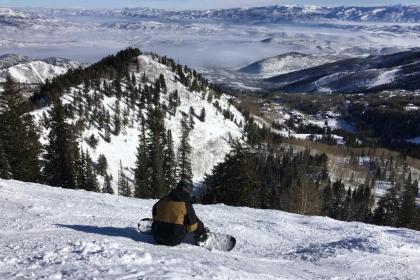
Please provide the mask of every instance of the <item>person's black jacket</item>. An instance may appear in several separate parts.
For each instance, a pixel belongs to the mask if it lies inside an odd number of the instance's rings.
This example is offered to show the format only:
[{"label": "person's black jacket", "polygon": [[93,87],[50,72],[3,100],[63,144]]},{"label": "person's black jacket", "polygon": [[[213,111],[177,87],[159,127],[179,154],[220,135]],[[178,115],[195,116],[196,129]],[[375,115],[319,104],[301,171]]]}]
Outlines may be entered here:
[{"label": "person's black jacket", "polygon": [[198,220],[192,205],[190,194],[181,188],[178,188],[173,190],[166,196],[159,200],[153,207],[153,216],[152,233],[154,238],[158,243],[173,246],[180,244],[183,240],[188,232],[193,232],[197,230],[198,226]]}]

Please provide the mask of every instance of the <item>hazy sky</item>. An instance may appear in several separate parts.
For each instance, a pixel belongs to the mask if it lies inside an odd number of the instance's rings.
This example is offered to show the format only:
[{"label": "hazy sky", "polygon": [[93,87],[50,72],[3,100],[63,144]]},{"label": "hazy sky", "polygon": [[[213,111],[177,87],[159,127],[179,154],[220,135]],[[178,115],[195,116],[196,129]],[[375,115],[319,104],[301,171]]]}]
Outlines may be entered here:
[{"label": "hazy sky", "polygon": [[7,7],[57,7],[104,8],[138,7],[142,6],[158,8],[177,9],[203,9],[218,8],[241,7],[259,6],[288,4],[328,6],[349,6],[353,5],[362,6],[389,5],[395,4],[416,5],[420,5],[420,0],[337,0],[333,1],[323,0],[0,0],[0,6]]}]

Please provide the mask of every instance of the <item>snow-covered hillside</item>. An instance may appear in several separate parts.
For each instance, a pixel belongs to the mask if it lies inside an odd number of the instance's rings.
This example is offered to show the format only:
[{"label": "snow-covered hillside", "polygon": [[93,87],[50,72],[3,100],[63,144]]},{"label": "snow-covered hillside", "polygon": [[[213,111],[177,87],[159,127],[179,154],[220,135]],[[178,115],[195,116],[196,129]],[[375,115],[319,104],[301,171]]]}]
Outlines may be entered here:
[{"label": "snow-covered hillside", "polygon": [[4,81],[6,76],[9,75],[18,83],[30,83],[28,84],[45,83],[45,79],[50,79],[58,75],[63,74],[68,71],[65,68],[48,64],[44,62],[40,61],[27,62],[29,63],[15,65],[7,69],[0,71],[0,78]]},{"label": "snow-covered hillside", "polygon": [[197,214],[212,231],[233,234],[237,240],[237,245],[232,252],[211,251],[186,243],[173,248],[157,245],[150,236],[140,235],[135,228],[140,217],[149,217],[154,200],[142,200],[81,191],[67,190],[22,182],[0,180],[0,279],[15,279],[416,279],[420,272],[420,235],[412,230],[373,226],[360,223],[349,223],[336,221],[329,218],[302,216],[279,211],[229,207],[223,205],[195,206]]},{"label": "snow-covered hillside", "polygon": [[420,50],[416,48],[411,50],[385,55],[375,55],[362,58],[352,58],[309,68],[281,75],[275,76],[265,80],[273,84],[272,89],[278,91],[293,93],[299,92],[326,93],[350,93],[366,91],[377,91],[391,89],[417,90],[419,86],[418,82]]},{"label": "snow-covered hillside", "polygon": [[324,56],[320,56],[310,55],[294,52],[290,52],[278,56],[272,57],[258,61],[247,66],[241,69],[240,68],[240,72],[257,75],[266,78],[287,73],[300,70],[307,68],[316,66],[320,65],[334,61],[334,57]]},{"label": "snow-covered hillside", "polygon": [[[135,72],[137,67],[133,67],[135,77],[138,82],[137,86],[144,88],[145,84],[149,86],[163,73],[167,87],[167,93],[161,93],[160,99],[162,104],[169,105],[169,94],[177,90],[179,97],[180,104],[177,108],[175,116],[166,112],[165,119],[165,129],[170,129],[172,134],[176,153],[180,141],[181,131],[181,120],[184,114],[189,114],[191,106],[198,116],[204,107],[205,113],[205,120],[201,121],[195,116],[194,125],[189,137],[192,148],[191,158],[193,177],[195,184],[203,179],[205,174],[210,172],[214,165],[223,160],[230,147],[228,143],[229,138],[239,138],[242,134],[238,124],[243,121],[243,117],[237,109],[229,103],[229,96],[223,95],[218,98],[214,95],[212,103],[207,100],[211,90],[205,93],[192,91],[179,81],[179,76],[173,72],[169,67],[162,64],[148,55],[142,55],[137,58],[139,72]],[[81,138],[83,149],[88,151],[95,162],[102,153],[108,159],[109,171],[113,175],[115,189],[121,162],[125,173],[129,178],[133,177],[139,140],[140,128],[139,112],[135,105],[131,104],[129,98],[123,97],[120,103],[120,112],[128,112],[128,125],[124,127],[119,135],[112,134],[108,143],[104,139],[104,131],[93,125],[89,125],[82,131]],[[68,94],[63,96],[63,103],[71,104],[75,106],[74,101],[75,96],[82,96],[81,92],[85,91],[85,86],[81,85],[70,89]],[[112,120],[114,117],[117,105],[117,98],[104,96],[100,102],[110,114]],[[213,105],[216,100],[222,110],[229,110],[234,116],[233,120],[225,119],[222,113]],[[33,112],[37,120],[41,125],[43,113],[48,111],[47,107]],[[97,147],[93,147],[88,144],[88,139],[93,135],[98,141]],[[42,142],[47,143],[48,131],[44,128],[42,134]],[[86,94],[92,98],[95,94],[95,89],[89,89]],[[128,91],[127,82],[122,80],[122,91]],[[71,121],[75,122],[81,118],[77,113]],[[86,122],[93,122],[93,115],[89,115]],[[142,82],[142,74],[146,76],[147,82]],[[146,108],[142,112],[146,119]],[[95,111],[94,107],[87,110]],[[112,81],[106,80],[110,85]]]},{"label": "snow-covered hillside", "polygon": [[199,92],[191,92],[177,80],[177,76],[165,66],[155,61],[148,56],[143,55],[138,57],[139,68],[144,69],[146,74],[152,81],[159,78],[161,72],[165,77],[169,93],[176,89],[179,93],[181,104],[175,116],[170,118],[165,119],[165,126],[172,131],[176,148],[178,146],[181,134],[180,124],[183,112],[187,114],[192,106],[198,114],[203,107],[206,113],[206,118],[204,122],[196,120],[194,127],[190,135],[190,141],[192,145],[192,165],[194,178],[196,182],[204,178],[205,173],[209,173],[214,165],[223,160],[225,155],[230,149],[228,142],[229,138],[239,138],[242,134],[241,129],[237,124],[243,121],[243,115],[233,106],[229,104],[228,95],[222,95],[218,101],[222,109],[228,109],[234,116],[236,123],[224,117],[213,105],[203,98],[203,93]]},{"label": "snow-covered hillside", "polygon": [[75,69],[84,65],[82,63],[62,58],[57,58],[37,59],[14,54],[8,54],[0,56],[0,82],[3,82],[9,74],[17,83],[34,84],[45,83],[46,79],[51,79],[58,75],[66,73],[69,69]]}]

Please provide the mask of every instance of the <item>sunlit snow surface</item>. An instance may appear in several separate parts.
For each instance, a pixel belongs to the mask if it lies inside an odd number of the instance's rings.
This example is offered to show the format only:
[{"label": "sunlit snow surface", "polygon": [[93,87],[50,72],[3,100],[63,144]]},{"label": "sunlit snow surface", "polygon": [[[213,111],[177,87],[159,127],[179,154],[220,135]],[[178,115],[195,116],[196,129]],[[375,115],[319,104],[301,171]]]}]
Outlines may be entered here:
[{"label": "sunlit snow surface", "polygon": [[63,67],[52,65],[42,61],[33,61],[27,63],[15,65],[7,69],[0,69],[0,82],[4,82],[6,76],[11,76],[16,82],[23,83],[28,83],[32,84],[39,83],[45,83],[46,79],[51,79],[56,76],[62,74],[66,73],[69,69]]},{"label": "sunlit snow surface", "polygon": [[279,211],[229,207],[223,205],[195,206],[197,214],[212,231],[232,234],[237,240],[237,246],[230,252],[210,251],[187,243],[174,247],[157,246],[150,236],[142,236],[135,229],[139,217],[148,217],[154,201],[120,197],[79,191],[66,190],[28,183],[0,180],[0,279],[7,279],[417,279],[420,272],[420,236],[416,231],[336,221],[328,218],[302,216]]}]

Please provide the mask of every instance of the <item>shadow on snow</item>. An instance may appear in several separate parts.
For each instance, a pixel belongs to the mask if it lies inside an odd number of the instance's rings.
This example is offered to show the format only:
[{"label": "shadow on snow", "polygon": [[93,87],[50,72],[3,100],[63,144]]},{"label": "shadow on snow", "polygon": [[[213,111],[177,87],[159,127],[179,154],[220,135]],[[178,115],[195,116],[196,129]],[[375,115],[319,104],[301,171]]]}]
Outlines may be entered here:
[{"label": "shadow on snow", "polygon": [[102,235],[106,236],[117,237],[121,237],[130,239],[134,241],[148,243],[153,244],[157,244],[151,235],[145,235],[138,232],[135,228],[131,227],[122,228],[112,227],[103,227],[87,225],[76,225],[56,224],[56,226],[64,228],[68,228],[74,230],[82,232]]}]

